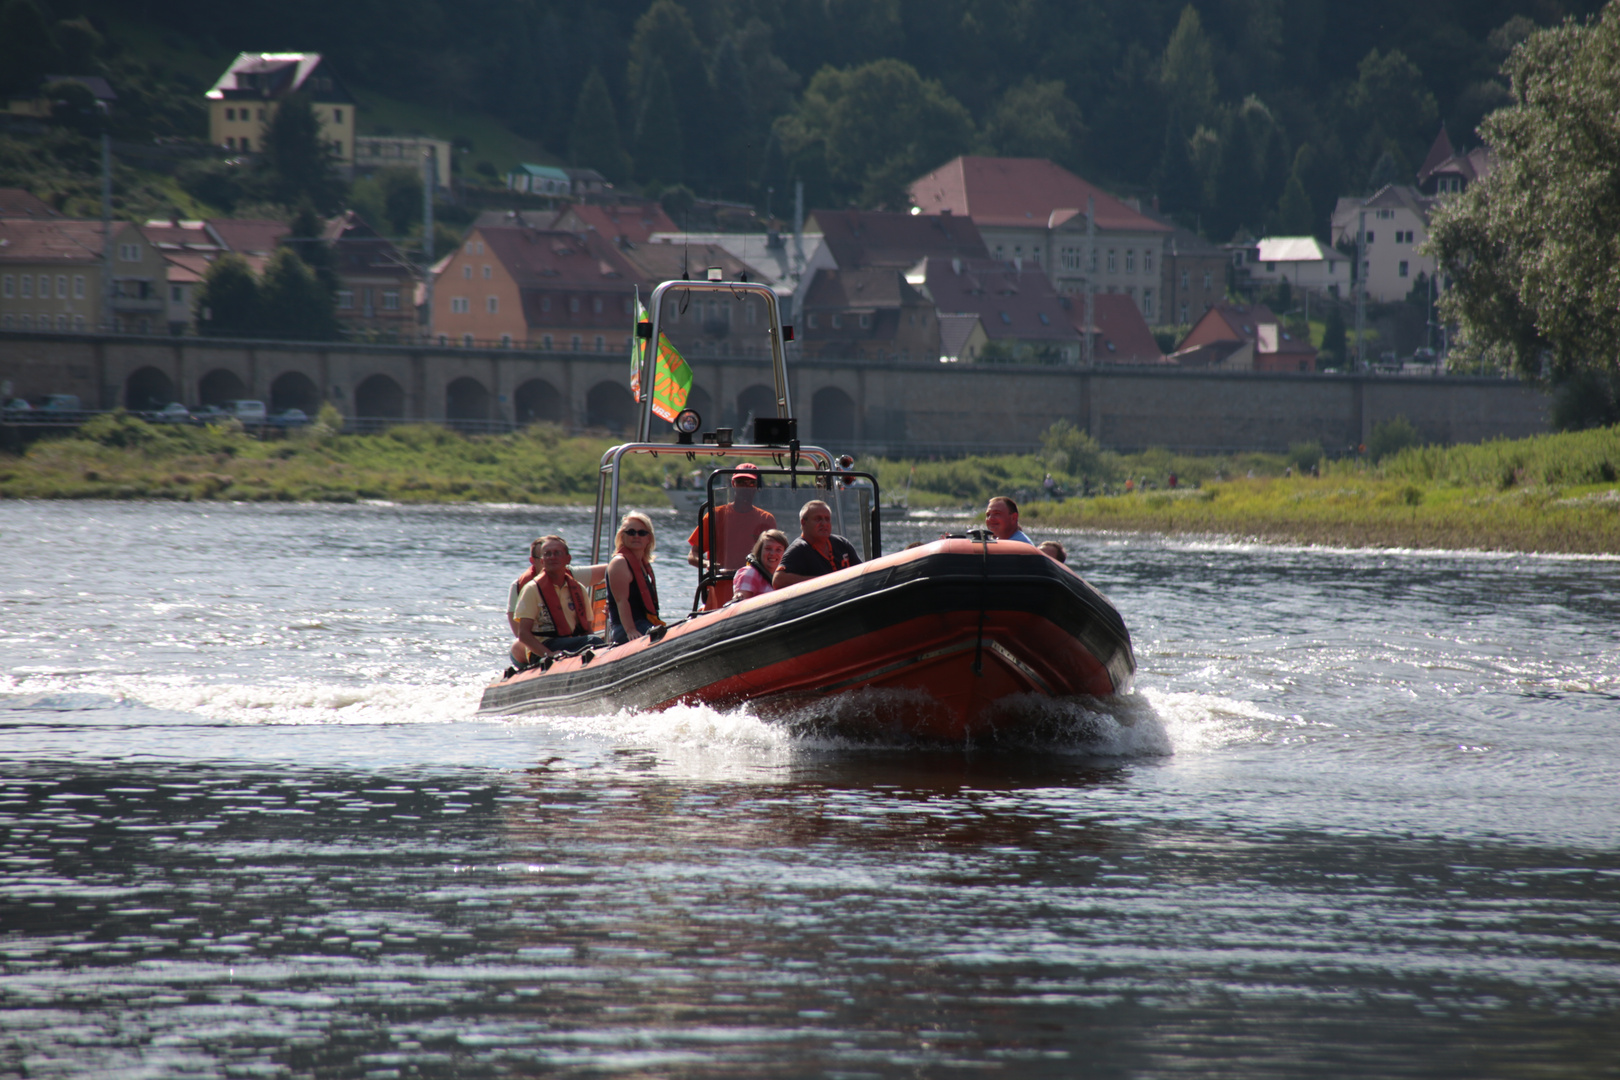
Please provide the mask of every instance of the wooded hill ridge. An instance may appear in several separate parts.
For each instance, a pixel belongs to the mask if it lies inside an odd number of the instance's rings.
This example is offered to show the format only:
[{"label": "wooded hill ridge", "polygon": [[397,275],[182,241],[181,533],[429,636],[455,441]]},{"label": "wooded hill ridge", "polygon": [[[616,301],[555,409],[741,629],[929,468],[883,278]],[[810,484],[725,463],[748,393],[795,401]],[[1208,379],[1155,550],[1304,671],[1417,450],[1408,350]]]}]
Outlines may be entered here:
[{"label": "wooded hill ridge", "polygon": [[[355,0],[349,2],[164,0],[112,5],[100,0],[4,0],[0,19],[0,54],[18,51],[30,7],[50,27],[81,20],[104,38],[95,61],[121,80],[116,90],[146,134],[206,136],[202,108],[187,109],[174,96],[201,90],[133,56],[108,21],[131,23],[221,58],[243,51],[322,51],[349,84],[436,108],[488,113],[560,158],[655,192],[674,185],[785,212],[795,179],[805,182],[807,205],[905,208],[905,184],[961,152],[1047,157],[1122,194],[1159,198],[1162,208],[1220,241],[1240,230],[1323,234],[1335,198],[1410,179],[1442,121],[1459,148],[1475,144],[1478,121],[1510,98],[1501,65],[1514,45],[1537,27],[1594,14],[1597,0],[1207,0],[693,0]],[[82,32],[63,31],[64,48],[94,48]]]}]

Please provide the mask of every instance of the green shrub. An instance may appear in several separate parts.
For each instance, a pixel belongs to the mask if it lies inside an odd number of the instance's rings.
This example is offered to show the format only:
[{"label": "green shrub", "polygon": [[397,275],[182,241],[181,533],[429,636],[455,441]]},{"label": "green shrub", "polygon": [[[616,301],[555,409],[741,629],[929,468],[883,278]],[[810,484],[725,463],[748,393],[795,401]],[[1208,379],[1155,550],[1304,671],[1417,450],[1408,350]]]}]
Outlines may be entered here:
[{"label": "green shrub", "polygon": [[1323,459],[1323,450],[1320,441],[1313,441],[1289,444],[1288,461],[1302,472],[1309,472]]},{"label": "green shrub", "polygon": [[1398,415],[1393,419],[1374,425],[1368,447],[1369,456],[1376,462],[1408,448],[1419,445],[1420,437],[1416,428],[1404,415]]}]

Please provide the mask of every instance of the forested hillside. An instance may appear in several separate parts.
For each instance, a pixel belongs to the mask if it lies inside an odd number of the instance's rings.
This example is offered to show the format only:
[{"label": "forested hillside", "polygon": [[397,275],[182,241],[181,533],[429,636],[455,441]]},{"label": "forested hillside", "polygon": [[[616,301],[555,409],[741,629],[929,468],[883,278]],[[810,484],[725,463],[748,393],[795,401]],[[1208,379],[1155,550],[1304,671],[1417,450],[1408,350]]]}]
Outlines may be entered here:
[{"label": "forested hillside", "polygon": [[[201,43],[204,51],[315,49],[330,55],[348,81],[403,100],[491,114],[552,152],[620,180],[765,204],[769,187],[782,213],[793,179],[804,180],[810,205],[900,205],[906,182],[959,152],[1048,156],[1125,194],[1158,194],[1164,207],[1221,240],[1240,228],[1323,232],[1334,197],[1410,176],[1443,119],[1458,146],[1472,145],[1480,117],[1508,100],[1500,63],[1531,29],[1597,10],[1596,0],[1267,0],[817,0],[246,0],[143,0],[115,5],[116,16]],[[36,3],[52,24],[82,16],[104,29],[109,8],[93,0],[7,0],[6,9]],[[136,102],[161,135],[201,116],[136,90]],[[141,68],[127,53],[120,62],[127,77]]]}]

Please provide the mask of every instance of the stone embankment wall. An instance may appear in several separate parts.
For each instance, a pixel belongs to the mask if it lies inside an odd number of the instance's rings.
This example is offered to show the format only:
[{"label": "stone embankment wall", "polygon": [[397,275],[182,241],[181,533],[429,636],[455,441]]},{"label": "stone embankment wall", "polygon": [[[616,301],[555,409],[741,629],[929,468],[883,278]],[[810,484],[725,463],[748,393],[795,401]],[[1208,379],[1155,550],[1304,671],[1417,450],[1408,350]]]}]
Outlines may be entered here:
[{"label": "stone embankment wall", "polygon": [[[791,393],[803,440],[861,453],[926,454],[1030,449],[1052,422],[1067,418],[1110,448],[1126,451],[1158,445],[1190,453],[1285,449],[1292,443],[1317,440],[1330,452],[1367,441],[1375,424],[1404,415],[1428,442],[1457,443],[1546,432],[1549,400],[1535,387],[1506,380],[1452,377],[1214,373],[1143,367],[1081,368],[1007,365],[949,365],[790,358]],[[295,406],[311,413],[330,400],[348,417],[440,421],[495,428],[545,419],[575,429],[629,430],[636,414],[628,392],[628,358],[615,354],[567,354],[534,351],[221,341],[195,338],[142,338],[0,332],[0,393],[30,398],[49,393],[76,393],[87,408],[148,407],[175,399],[193,407],[241,397],[263,400],[275,411]],[[744,428],[752,415],[775,414],[769,367],[763,360],[693,356],[696,384],[690,404],[703,415],[706,427]]]}]

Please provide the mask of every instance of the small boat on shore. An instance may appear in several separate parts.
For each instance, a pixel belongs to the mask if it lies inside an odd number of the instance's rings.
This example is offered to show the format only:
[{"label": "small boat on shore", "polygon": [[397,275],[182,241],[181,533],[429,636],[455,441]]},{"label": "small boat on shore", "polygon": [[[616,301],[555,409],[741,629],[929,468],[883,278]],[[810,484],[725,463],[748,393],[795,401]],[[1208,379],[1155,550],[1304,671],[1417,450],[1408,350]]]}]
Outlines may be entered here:
[{"label": "small boat on shore", "polygon": [[[780,324],[774,292],[747,282],[681,281],[661,284],[650,301],[651,320],[637,325],[638,338],[658,342],[663,299],[672,290],[754,296],[764,301],[775,371],[779,417],[755,421],[756,443],[735,444],[723,429],[691,441],[701,423],[688,411],[676,419],[679,442],[650,442],[650,400],[642,413],[641,441],[613,447],[602,458],[592,554],[597,563],[619,517],[619,481],[625,461],[642,455],[763,461],[750,471],[781,506],[767,505],[788,526],[810,498],[829,502],[839,529],[863,554],[860,564],[715,610],[703,609],[710,586],[730,575],[705,558],[691,614],[629,643],[547,658],[535,667],[513,672],[484,689],[480,714],[582,715],[698,704],[724,709],[746,706],[763,718],[860,735],[897,735],[953,743],[1009,733],[1038,720],[1028,701],[1115,695],[1129,689],[1136,666],[1128,629],[1108,599],[1065,566],[1031,546],[976,532],[882,555],[882,507],[875,477],[838,468],[828,450],[799,444],[791,412],[783,346],[793,332]],[[713,472],[698,515],[712,509],[733,467]],[[602,611],[607,599],[598,564],[592,578],[592,607]],[[653,385],[649,348],[640,385]]]}]

